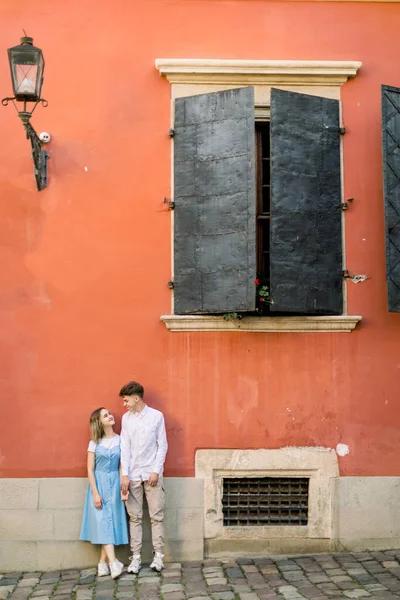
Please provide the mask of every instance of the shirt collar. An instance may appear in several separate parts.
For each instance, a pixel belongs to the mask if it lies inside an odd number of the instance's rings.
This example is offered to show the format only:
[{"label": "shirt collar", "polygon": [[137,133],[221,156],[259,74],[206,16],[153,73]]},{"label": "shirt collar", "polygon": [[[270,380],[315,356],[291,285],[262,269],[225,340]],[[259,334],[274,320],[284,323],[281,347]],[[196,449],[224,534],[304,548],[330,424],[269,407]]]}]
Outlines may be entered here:
[{"label": "shirt collar", "polygon": [[148,411],[148,407],[145,403],[144,407],[141,412],[134,412],[134,415],[138,418],[145,416],[145,415]]}]

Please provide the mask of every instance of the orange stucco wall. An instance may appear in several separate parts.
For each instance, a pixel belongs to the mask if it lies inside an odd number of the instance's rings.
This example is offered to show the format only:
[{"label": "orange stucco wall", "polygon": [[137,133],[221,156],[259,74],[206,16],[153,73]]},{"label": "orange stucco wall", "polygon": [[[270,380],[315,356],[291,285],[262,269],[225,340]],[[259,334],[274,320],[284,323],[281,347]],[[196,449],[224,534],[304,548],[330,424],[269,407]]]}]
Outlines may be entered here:
[{"label": "orange stucco wall", "polygon": [[[52,133],[49,188],[39,193],[35,191],[29,145],[13,107],[0,108],[0,396],[1,400],[0,475],[7,477],[85,476],[88,413],[102,404],[121,415],[122,409],[118,396],[119,387],[133,377],[145,385],[148,402],[165,413],[170,443],[166,475],[193,476],[196,448],[274,448],[288,445],[335,446],[339,441],[349,445],[350,455],[339,459],[342,475],[400,475],[399,449],[400,314],[388,314],[386,307],[380,120],[380,84],[400,86],[399,55],[400,4],[197,0],[70,0],[64,3],[51,0],[3,0],[0,9],[0,88],[2,96],[11,95],[6,48],[17,43],[23,27],[43,49],[47,63],[43,95],[50,101],[47,109],[38,108],[32,121],[37,130]],[[345,196],[356,198],[346,217],[347,266],[351,272],[368,274],[367,282],[348,285],[348,313],[363,315],[363,323],[352,334],[169,333],[158,317],[170,312],[170,214],[161,200],[170,194],[170,85],[155,70],[155,57],[263,59],[362,60],[360,75],[342,87],[344,123],[349,130],[344,139]]]}]

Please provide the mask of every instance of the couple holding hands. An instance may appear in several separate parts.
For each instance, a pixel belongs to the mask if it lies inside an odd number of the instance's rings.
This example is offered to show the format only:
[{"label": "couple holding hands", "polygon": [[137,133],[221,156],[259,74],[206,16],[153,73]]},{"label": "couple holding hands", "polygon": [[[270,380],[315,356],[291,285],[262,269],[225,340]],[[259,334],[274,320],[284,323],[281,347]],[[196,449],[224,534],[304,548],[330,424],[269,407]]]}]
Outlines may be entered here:
[{"label": "couple holding hands", "polygon": [[89,443],[87,464],[89,484],[85,501],[80,539],[101,545],[101,552],[98,567],[98,576],[109,575],[114,579],[120,575],[124,565],[115,558],[114,546],[128,544],[128,527],[125,506],[129,516],[130,542],[132,553],[127,571],[136,575],[141,569],[143,498],[145,493],[150,515],[154,556],[150,567],[159,572],[163,569],[163,556],[164,536],[163,529],[165,498],[163,483],[163,468],[168,448],[163,413],[144,404],[144,386],[132,380],[120,390],[119,394],[127,411],[122,418],[121,435],[116,434],[113,429],[115,422],[113,415],[105,408],[101,407],[94,411],[90,418],[90,427],[91,439]]}]

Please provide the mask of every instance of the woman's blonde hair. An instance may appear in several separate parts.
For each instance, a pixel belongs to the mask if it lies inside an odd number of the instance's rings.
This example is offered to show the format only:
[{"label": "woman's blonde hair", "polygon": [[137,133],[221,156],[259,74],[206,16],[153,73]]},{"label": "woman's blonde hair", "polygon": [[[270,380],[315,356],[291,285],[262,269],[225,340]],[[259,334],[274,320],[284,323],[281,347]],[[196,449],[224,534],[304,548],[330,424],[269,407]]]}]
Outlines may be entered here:
[{"label": "woman's blonde hair", "polygon": [[101,411],[104,410],[104,407],[100,407],[93,412],[90,417],[90,432],[91,438],[95,443],[99,443],[105,434],[103,425],[101,421]]}]

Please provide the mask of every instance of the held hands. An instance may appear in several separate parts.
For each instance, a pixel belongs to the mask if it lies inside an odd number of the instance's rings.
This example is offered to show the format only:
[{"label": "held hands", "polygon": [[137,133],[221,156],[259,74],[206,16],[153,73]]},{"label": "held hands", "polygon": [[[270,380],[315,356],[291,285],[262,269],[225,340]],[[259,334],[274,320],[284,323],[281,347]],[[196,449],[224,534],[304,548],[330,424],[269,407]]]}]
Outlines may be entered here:
[{"label": "held hands", "polygon": [[102,509],[102,500],[99,494],[97,493],[98,494],[94,494],[94,504],[96,509]]},{"label": "held hands", "polygon": [[130,483],[129,476],[122,476],[121,479],[121,498],[124,499],[126,495],[126,500],[128,495],[129,487]]},{"label": "held hands", "polygon": [[153,472],[154,473],[151,473],[148,479],[148,482],[151,487],[155,487],[156,486],[158,482],[159,476],[157,473]]}]

